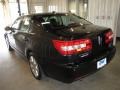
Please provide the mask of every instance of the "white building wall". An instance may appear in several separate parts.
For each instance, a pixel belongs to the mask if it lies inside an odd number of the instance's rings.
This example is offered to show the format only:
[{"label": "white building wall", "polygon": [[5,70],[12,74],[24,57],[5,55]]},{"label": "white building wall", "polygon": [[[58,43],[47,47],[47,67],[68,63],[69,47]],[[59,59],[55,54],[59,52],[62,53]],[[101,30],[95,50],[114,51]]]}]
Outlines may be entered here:
[{"label": "white building wall", "polygon": [[[50,6],[56,6],[56,10],[53,9],[53,11],[60,12],[66,12],[68,7],[67,6],[67,1],[69,0],[47,0],[47,4],[48,8]],[[48,10],[49,12],[49,9]],[[51,10],[52,12],[52,9]]]},{"label": "white building wall", "polygon": [[73,12],[71,13],[76,13],[76,4],[75,0],[69,0],[68,4],[69,2],[68,6],[69,4],[69,11]]},{"label": "white building wall", "polygon": [[[113,30],[114,34],[114,36],[116,37],[117,26],[118,14],[119,10],[120,0],[89,0],[88,5],[88,10],[89,8],[88,12],[89,10],[88,14],[89,12],[88,16],[88,20],[97,25],[102,26],[109,27]],[[114,39],[114,43],[115,45],[116,38],[115,38]]]},{"label": "white building wall", "polygon": [[[38,10],[40,10],[41,13],[42,12],[45,12],[45,8],[46,0],[28,0],[28,11],[31,15],[31,13],[36,13],[37,11],[37,8]],[[41,9],[40,9],[39,8],[39,6],[41,7],[41,5],[43,10],[41,11]],[[38,7],[38,9],[37,7],[36,9],[36,5]]]},{"label": "white building wall", "polygon": [[[36,11],[35,6],[42,6],[43,8],[43,12],[50,12],[54,11],[59,12],[66,12],[68,10],[67,7],[68,9],[67,4],[68,4],[67,1],[69,0],[28,0],[29,13],[36,13]],[[38,10],[40,10],[39,7],[38,8]]]},{"label": "white building wall", "polygon": [[117,30],[117,37],[120,37],[120,6],[119,8],[119,12],[118,17]]}]

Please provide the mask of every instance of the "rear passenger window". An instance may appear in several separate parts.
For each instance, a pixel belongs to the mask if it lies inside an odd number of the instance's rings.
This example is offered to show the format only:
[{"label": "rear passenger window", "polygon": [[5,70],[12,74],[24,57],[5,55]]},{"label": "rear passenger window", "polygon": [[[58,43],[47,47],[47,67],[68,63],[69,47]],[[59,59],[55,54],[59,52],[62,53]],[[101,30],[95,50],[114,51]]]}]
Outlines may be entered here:
[{"label": "rear passenger window", "polygon": [[20,31],[24,32],[28,32],[30,24],[30,18],[26,17],[28,18],[24,18],[22,22],[20,27]]}]

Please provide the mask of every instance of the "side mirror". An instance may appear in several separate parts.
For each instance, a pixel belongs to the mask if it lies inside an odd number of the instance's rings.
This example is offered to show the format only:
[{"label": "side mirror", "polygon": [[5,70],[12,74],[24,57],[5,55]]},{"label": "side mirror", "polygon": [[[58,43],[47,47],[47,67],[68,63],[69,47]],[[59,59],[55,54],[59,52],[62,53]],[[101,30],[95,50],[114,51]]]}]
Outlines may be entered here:
[{"label": "side mirror", "polygon": [[6,26],[5,29],[7,31],[12,30],[12,28],[8,26]]}]

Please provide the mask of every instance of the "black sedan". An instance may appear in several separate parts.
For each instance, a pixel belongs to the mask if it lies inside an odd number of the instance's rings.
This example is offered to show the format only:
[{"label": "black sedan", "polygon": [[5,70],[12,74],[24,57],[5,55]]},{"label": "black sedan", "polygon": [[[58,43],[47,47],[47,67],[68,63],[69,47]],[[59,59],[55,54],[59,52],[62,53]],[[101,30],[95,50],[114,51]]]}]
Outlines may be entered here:
[{"label": "black sedan", "polygon": [[48,76],[64,82],[69,83],[79,79],[96,71],[99,70],[105,66],[110,62],[116,51],[115,47],[113,44],[113,33],[111,29],[110,28],[102,27],[93,24],[83,18],[80,17],[74,14],[68,13],[46,13],[42,14],[37,14],[22,16],[16,19],[14,23],[10,26],[5,27],[6,32],[4,36],[9,50],[10,51],[14,50],[24,55],[25,55],[29,62],[30,68],[33,75],[36,79],[41,79],[43,75],[47,75]]}]

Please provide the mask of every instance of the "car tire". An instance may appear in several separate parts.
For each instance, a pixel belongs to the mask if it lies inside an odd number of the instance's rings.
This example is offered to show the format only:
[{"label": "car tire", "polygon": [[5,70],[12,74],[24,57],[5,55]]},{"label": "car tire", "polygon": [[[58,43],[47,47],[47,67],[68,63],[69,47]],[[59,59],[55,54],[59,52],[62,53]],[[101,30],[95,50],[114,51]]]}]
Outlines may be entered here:
[{"label": "car tire", "polygon": [[8,37],[6,35],[5,39],[7,47],[9,51],[13,51],[14,50],[10,45]]},{"label": "car tire", "polygon": [[34,54],[30,53],[29,58],[29,63],[30,69],[33,75],[36,79],[41,80],[44,76],[44,74],[40,65],[33,55]]}]

